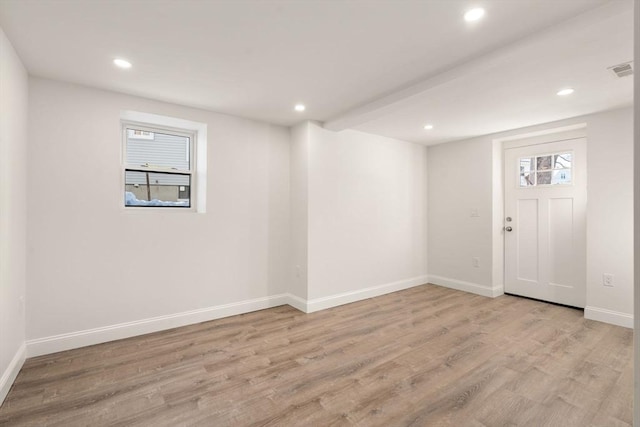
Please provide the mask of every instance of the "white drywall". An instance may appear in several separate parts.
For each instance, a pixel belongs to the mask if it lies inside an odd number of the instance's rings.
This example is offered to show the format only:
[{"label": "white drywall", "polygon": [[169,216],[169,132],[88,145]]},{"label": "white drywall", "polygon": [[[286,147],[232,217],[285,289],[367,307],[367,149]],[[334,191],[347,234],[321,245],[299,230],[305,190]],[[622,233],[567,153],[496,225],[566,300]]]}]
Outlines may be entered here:
[{"label": "white drywall", "polygon": [[[308,179],[309,157],[309,122],[304,122],[291,129],[291,152],[290,156],[291,162],[290,178],[291,220],[291,293],[305,302],[308,298],[307,279],[308,257]],[[302,305],[296,308],[307,310]]]},{"label": "white drywall", "polygon": [[[629,108],[590,116],[587,121],[588,174],[587,243],[587,304],[585,316],[599,320],[608,320],[597,316],[629,316],[625,326],[632,327],[633,305],[633,228],[633,110]],[[603,273],[614,274],[614,287],[603,287]]]},{"label": "white drywall", "polygon": [[[429,229],[428,268],[431,282],[489,296],[492,286],[492,238],[492,156],[491,139],[463,141],[432,146],[428,148],[429,158],[428,169],[429,193],[429,208],[428,213]],[[478,258],[478,267],[474,267],[473,258]]]},{"label": "white drywall", "polygon": [[308,294],[310,311],[420,284],[426,283],[427,265],[427,148],[421,145],[355,131],[331,132],[314,123],[309,123],[308,218]]},{"label": "white drywall", "polygon": [[[201,313],[210,313],[214,317],[231,307],[261,308],[282,302],[280,298],[268,299],[288,291],[290,273],[289,222],[289,132],[286,128],[235,117],[37,78],[30,78],[30,113],[28,201],[29,282],[27,296],[27,344],[49,342],[61,334],[73,346],[72,336],[86,336],[91,331],[122,330],[122,334],[108,337],[112,339],[126,334],[127,325],[149,324],[158,318],[158,328],[171,327],[171,319],[206,321]],[[122,207],[120,114],[124,111],[137,111],[178,118],[206,124],[208,131],[207,213],[176,211],[127,211]],[[153,329],[132,327],[131,334]]]},{"label": "white drywall", "polygon": [[[586,123],[588,170],[587,246],[587,298],[586,317],[631,327],[633,308],[633,220],[632,197],[633,149],[632,108],[625,108],[487,136],[429,147],[429,272],[433,282],[487,294],[483,289],[492,289],[495,295],[501,286],[501,272],[491,270],[498,260],[492,261],[496,247],[502,243],[502,233],[494,224],[503,219],[499,203],[501,196],[493,188],[495,179],[501,179],[501,172],[496,170],[502,163],[493,157],[501,155],[501,150],[496,150],[494,141],[506,139],[510,137]],[[602,284],[602,273],[615,274],[615,287],[605,288]],[[480,268],[473,268],[471,257],[480,258]],[[480,218],[471,218],[469,208],[479,211]],[[493,214],[499,216],[492,225]]]},{"label": "white drywall", "polygon": [[28,126],[28,77],[25,69],[4,32],[0,28],[0,405],[6,396],[25,358],[25,311],[24,304],[26,280],[26,180]]}]

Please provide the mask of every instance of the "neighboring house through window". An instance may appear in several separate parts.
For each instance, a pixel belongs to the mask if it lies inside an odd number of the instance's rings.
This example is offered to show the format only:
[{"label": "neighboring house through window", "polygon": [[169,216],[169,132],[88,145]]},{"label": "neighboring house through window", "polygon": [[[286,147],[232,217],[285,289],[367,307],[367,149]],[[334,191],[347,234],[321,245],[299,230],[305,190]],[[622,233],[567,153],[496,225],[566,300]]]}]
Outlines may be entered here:
[{"label": "neighboring house through window", "polygon": [[195,185],[195,147],[196,133],[192,131],[158,127],[156,126],[123,121],[124,157],[124,206],[132,207],[192,208],[194,195],[192,190]]}]

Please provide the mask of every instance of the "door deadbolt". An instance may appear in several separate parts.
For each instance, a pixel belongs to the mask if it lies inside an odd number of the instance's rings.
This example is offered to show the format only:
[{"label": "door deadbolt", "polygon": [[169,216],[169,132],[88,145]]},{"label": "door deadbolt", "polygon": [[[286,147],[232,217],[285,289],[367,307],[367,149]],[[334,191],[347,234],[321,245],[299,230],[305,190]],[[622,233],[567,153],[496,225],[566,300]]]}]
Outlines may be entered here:
[{"label": "door deadbolt", "polygon": [[512,220],[512,218],[510,217],[506,217],[506,221],[509,222],[513,221]]},{"label": "door deadbolt", "polygon": [[505,227],[505,231],[510,232],[514,229],[510,226],[506,226],[508,227]]}]

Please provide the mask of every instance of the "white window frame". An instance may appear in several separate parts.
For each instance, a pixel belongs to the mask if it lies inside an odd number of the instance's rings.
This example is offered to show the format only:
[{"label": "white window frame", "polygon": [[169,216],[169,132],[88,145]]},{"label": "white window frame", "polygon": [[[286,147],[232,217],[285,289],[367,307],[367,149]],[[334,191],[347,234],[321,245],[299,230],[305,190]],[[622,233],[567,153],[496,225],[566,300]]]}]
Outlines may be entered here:
[{"label": "white window frame", "polygon": [[[121,175],[122,179],[120,188],[121,194],[121,205],[125,210],[130,211],[196,212],[197,179],[196,166],[196,152],[198,132],[192,130],[177,128],[127,120],[121,120],[121,126],[122,144]],[[126,190],[126,171],[132,171],[165,173],[190,176],[190,203],[189,207],[171,206],[126,206],[124,199],[124,193]],[[175,170],[170,168],[139,165],[131,165],[127,164],[127,144],[128,140],[127,129],[133,129],[148,132],[175,135],[189,138],[189,170]]]}]

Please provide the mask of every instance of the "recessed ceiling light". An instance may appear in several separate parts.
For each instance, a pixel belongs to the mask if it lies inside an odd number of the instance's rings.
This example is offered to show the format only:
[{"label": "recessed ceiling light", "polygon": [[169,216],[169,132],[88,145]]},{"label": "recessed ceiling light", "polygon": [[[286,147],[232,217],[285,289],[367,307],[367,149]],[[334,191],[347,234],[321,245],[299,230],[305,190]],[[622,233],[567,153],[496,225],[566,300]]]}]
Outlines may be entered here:
[{"label": "recessed ceiling light", "polygon": [[566,88],[557,92],[557,95],[560,96],[566,96],[571,94],[574,93],[574,89],[570,88]]},{"label": "recessed ceiling light", "polygon": [[427,130],[431,130],[435,127],[431,124],[428,124],[424,126],[424,129]]},{"label": "recessed ceiling light", "polygon": [[300,112],[306,111],[304,110],[306,109],[305,105],[301,104],[296,104],[294,108],[295,111]]},{"label": "recessed ceiling light", "polygon": [[469,22],[476,21],[482,18],[485,14],[485,10],[482,8],[475,8],[468,11],[464,14],[464,17],[465,21]]},{"label": "recessed ceiling light", "polygon": [[114,59],[113,63],[117,66],[124,69],[127,69],[132,67],[132,65],[130,62],[123,59]]}]

